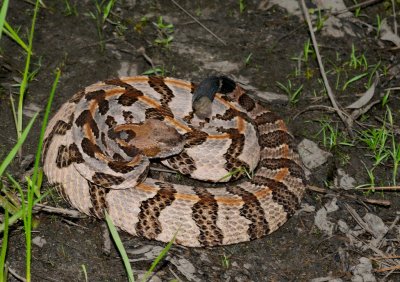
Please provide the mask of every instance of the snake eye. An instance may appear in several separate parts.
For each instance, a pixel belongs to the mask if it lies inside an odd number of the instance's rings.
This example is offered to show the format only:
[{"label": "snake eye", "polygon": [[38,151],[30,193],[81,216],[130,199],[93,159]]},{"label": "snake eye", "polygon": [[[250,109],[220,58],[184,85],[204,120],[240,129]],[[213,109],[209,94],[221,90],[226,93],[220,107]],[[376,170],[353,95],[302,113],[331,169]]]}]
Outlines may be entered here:
[{"label": "snake eye", "polygon": [[123,130],[119,132],[118,131],[119,137],[119,138],[127,142],[130,142],[136,135],[134,131],[132,130]]}]

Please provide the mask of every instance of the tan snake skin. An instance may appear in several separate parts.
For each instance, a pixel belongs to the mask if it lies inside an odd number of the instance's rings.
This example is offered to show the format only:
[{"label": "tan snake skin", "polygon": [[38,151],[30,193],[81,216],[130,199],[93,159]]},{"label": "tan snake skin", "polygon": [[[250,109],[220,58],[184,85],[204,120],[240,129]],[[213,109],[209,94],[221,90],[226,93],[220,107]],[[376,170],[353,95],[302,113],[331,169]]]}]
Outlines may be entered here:
[{"label": "tan snake skin", "polygon": [[[177,230],[176,243],[196,247],[234,244],[259,238],[278,229],[298,208],[305,189],[305,178],[302,166],[283,120],[256,102],[238,85],[226,77],[212,77],[205,80],[198,86],[190,82],[171,78],[137,76],[109,80],[94,84],[77,93],[61,107],[50,121],[46,131],[43,154],[44,171],[50,181],[70,204],[85,214],[103,218],[105,209],[109,213],[115,225],[131,234],[166,242],[172,239]],[[212,182],[234,180],[254,169],[253,177],[226,183],[222,188],[207,188],[168,183],[146,177],[151,158],[160,159],[167,166],[193,178]]]}]

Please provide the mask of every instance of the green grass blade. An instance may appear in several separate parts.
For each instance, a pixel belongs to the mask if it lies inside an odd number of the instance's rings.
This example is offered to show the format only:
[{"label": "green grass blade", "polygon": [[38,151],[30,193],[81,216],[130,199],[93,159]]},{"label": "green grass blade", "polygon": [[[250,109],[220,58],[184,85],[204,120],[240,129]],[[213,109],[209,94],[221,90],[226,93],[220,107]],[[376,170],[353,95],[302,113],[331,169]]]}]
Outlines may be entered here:
[{"label": "green grass blade", "polygon": [[[14,214],[9,218],[9,226],[13,225],[14,223],[23,218],[25,212],[23,208],[21,208]],[[44,194],[39,198],[34,201],[34,205],[36,205],[38,203],[49,194],[48,192]],[[4,231],[5,229],[5,224],[3,223],[1,224],[0,225],[0,233]]]},{"label": "green grass blade", "polygon": [[103,23],[104,23],[108,17],[114,4],[116,0],[110,0],[107,4],[103,11],[103,19],[102,17]]},{"label": "green grass blade", "polygon": [[4,0],[0,11],[0,39],[1,41],[1,37],[5,21],[5,20],[7,13],[9,1],[8,0]]},{"label": "green grass blade", "polygon": [[5,209],[4,222],[4,230],[2,242],[0,257],[0,281],[6,281],[6,278],[8,277],[4,277],[5,264],[5,260],[7,252],[8,244],[8,234],[9,220],[9,216],[8,211],[9,210]]},{"label": "green grass blade", "polygon": [[27,209],[24,217],[24,221],[26,240],[26,265],[27,281],[30,281],[31,261],[31,245],[32,215],[32,211],[34,203],[34,193],[38,197],[40,197],[40,188],[37,184],[41,184],[41,176],[39,170],[39,166],[44,136],[48,118],[50,111],[55,92],[57,86],[61,72],[58,68],[56,71],[56,76],[52,86],[45,113],[44,120],[42,124],[40,137],[39,138],[39,142],[36,154],[33,174],[32,181],[28,181],[27,202]]},{"label": "green grass blade", "polygon": [[[51,107],[55,94],[61,73],[61,69],[57,69],[56,72],[55,77],[49,97],[46,108],[41,128],[41,134],[40,132],[39,142],[35,158],[34,169],[32,180],[32,184],[36,186],[36,187],[40,187],[42,179],[42,175],[39,172],[39,167],[41,156],[43,144],[44,136],[47,124],[51,109]],[[39,193],[38,195],[38,190],[34,190],[37,196],[41,195]]]},{"label": "green grass blade", "polygon": [[[36,0],[34,12],[32,20],[31,28],[29,36],[28,50],[26,60],[25,67],[19,91],[19,101],[18,106],[17,133],[18,138],[20,138],[20,135],[22,131],[22,117],[23,107],[24,95],[27,88],[28,82],[28,78],[30,65],[32,50],[34,33],[36,20],[39,8],[39,0]],[[26,274],[29,275],[29,273]]]},{"label": "green grass blade", "polygon": [[143,282],[147,281],[147,279],[153,272],[155,268],[168,252],[172,246],[175,241],[177,235],[179,231],[179,229],[178,229],[171,240],[169,242],[166,246],[157,257],[153,262],[151,266],[148,270],[143,277],[141,281]]},{"label": "green grass blade", "polygon": [[88,282],[88,276],[86,268],[87,267],[83,264],[81,265],[85,280],[85,282]]},{"label": "green grass blade", "polygon": [[28,46],[25,43],[19,36],[17,32],[5,21],[4,25],[5,29],[3,30],[6,35],[8,36],[23,48],[27,53],[31,51],[29,50]]},{"label": "green grass blade", "polygon": [[130,282],[135,282],[132,269],[126,251],[124,247],[117,231],[107,211],[105,211],[105,218],[110,232],[119,252],[120,252],[121,257],[122,257],[126,272],[127,272],[128,278]]},{"label": "green grass blade", "polygon": [[0,165],[0,176],[2,176],[5,170],[14,158],[20,148],[24,142],[37,116],[37,112],[31,119],[30,121],[22,133],[21,136],[16,144],[9,153]]},{"label": "green grass blade", "polygon": [[352,78],[345,83],[342,89],[344,91],[348,86],[350,84],[368,75],[368,73],[365,73],[358,75]]},{"label": "green grass blade", "polygon": [[12,214],[16,213],[19,209],[19,207],[14,205],[7,197],[8,196],[4,196],[0,195],[0,205],[4,210],[8,210]]}]

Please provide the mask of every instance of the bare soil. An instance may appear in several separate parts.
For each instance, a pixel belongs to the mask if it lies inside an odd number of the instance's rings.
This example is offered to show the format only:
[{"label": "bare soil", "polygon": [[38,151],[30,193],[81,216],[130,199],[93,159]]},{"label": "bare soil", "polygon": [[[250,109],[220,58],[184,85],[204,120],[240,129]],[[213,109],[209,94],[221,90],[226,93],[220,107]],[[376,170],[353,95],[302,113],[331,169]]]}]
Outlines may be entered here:
[{"label": "bare soil", "polygon": [[[268,102],[268,106],[285,118],[298,143],[304,138],[311,139],[323,148],[320,119],[329,120],[346,137],[346,131],[336,114],[322,110],[316,111],[304,111],[311,105],[330,105],[324,90],[315,56],[302,65],[301,74],[294,75],[299,62],[292,57],[300,56],[309,37],[308,28],[301,18],[290,14],[280,6],[264,7],[256,1],[245,1],[246,9],[240,13],[238,1],[179,1],[180,5],[196,17],[227,44],[220,42],[170,1],[117,1],[108,20],[99,27],[89,13],[97,11],[93,1],[69,1],[45,1],[48,8],[42,8],[39,13],[35,32],[32,68],[39,70],[31,82],[25,101],[26,107],[38,106],[43,111],[53,82],[55,68],[61,68],[62,74],[52,108],[53,113],[73,94],[85,86],[107,78],[140,74],[152,68],[143,55],[143,49],[156,67],[165,69],[165,75],[199,82],[205,77],[215,74],[224,74],[258,90],[285,94],[276,82],[287,84],[288,79],[297,87],[304,85],[298,101],[295,105],[282,100]],[[158,267],[154,281],[170,281],[175,278],[184,281],[308,281],[313,278],[328,277],[350,280],[354,274],[353,267],[359,263],[359,258],[377,256],[370,250],[352,245],[348,238],[335,227],[333,234],[328,236],[314,225],[315,213],[301,211],[272,235],[255,241],[235,245],[208,249],[173,246],[167,258]],[[104,223],[91,218],[75,219],[41,211],[35,215],[35,226],[33,236],[45,240],[43,246],[33,245],[32,281],[85,281],[82,265],[86,268],[89,281],[128,281],[119,255],[113,245],[109,254],[104,248]],[[355,197],[338,196],[339,191],[330,189],[339,167],[356,180],[356,185],[370,182],[364,166],[372,165],[365,146],[356,141],[354,146],[337,146],[331,150],[332,155],[325,164],[311,171],[310,185],[324,187],[329,193],[325,194],[308,191],[302,202],[318,210],[336,197],[339,209],[331,215],[335,223],[340,218],[353,228],[357,224],[345,207],[347,203],[361,215],[368,212],[378,215],[388,227],[399,213],[400,199],[397,192],[369,193],[367,197],[379,200],[390,200],[390,208],[359,202],[364,193],[352,190],[344,192]],[[399,65],[399,49],[393,49],[392,43],[380,41],[374,32],[361,24],[349,23],[354,35],[337,38],[316,32],[327,71],[349,59],[353,44],[367,58],[369,65],[380,64],[393,68]],[[6,155],[17,141],[9,96],[18,99],[18,89],[14,85],[18,83],[25,64],[25,53],[4,34],[1,41],[0,72],[0,160]],[[150,266],[155,254],[165,244],[136,238],[121,231],[121,236],[131,258],[135,273],[144,273]],[[25,245],[23,227],[18,223],[12,227],[7,260],[12,270],[23,276],[25,271]],[[11,1],[7,20],[26,41],[34,7],[26,1]],[[341,105],[347,105],[359,98],[354,94],[365,92],[366,79],[352,84],[344,91],[337,91],[337,99]],[[164,22],[173,24],[173,39],[167,47],[155,43],[161,34],[154,25],[160,15]],[[391,12],[381,3],[363,9],[361,20],[375,26],[376,14],[386,18]],[[41,122],[36,122],[23,148],[23,159],[27,160],[36,150]],[[399,256],[399,229],[396,225],[386,236],[390,241],[380,250]],[[380,127],[379,118],[384,118],[385,109],[379,103],[362,117],[372,125]],[[377,185],[390,185],[392,168],[390,163],[375,170]],[[382,77],[377,90],[378,96],[388,87],[400,87],[399,75],[387,75]],[[51,191],[45,202],[49,205],[69,208],[50,186],[45,185],[43,189]],[[400,113],[398,90],[389,97],[389,104],[397,127]],[[20,166],[20,160],[16,160],[9,171],[22,181],[32,165]],[[389,281],[400,281],[400,276],[394,272],[385,279]],[[348,80],[361,72],[349,71],[342,81]],[[77,13],[69,14],[66,6],[68,2]],[[332,72],[327,75],[333,85],[336,77]],[[385,272],[375,276],[381,278],[389,273]],[[366,234],[362,238],[369,239],[372,235]],[[374,268],[382,267],[374,262]],[[17,281],[13,275],[9,281]],[[354,1],[346,1],[349,6]]]}]

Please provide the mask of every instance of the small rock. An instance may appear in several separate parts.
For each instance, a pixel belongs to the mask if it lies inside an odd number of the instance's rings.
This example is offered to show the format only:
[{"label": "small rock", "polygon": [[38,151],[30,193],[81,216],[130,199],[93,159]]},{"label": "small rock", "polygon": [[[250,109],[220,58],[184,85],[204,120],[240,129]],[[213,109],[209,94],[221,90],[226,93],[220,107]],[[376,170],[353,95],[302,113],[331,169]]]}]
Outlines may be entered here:
[{"label": "small rock", "polygon": [[351,272],[353,273],[353,277],[351,279],[352,282],[374,282],[377,280],[376,279],[372,273],[372,266],[371,262],[368,258],[364,257],[359,258],[360,263],[359,264],[353,267],[352,266]]},{"label": "small rock", "polygon": [[309,169],[313,169],[318,167],[325,163],[327,161],[328,157],[332,156],[332,154],[328,152],[321,150],[316,143],[310,140],[306,139],[304,139],[298,146],[298,151],[305,166]]},{"label": "small rock", "polygon": [[337,225],[338,223],[338,227],[341,232],[345,234],[349,234],[347,233],[351,230],[350,229],[346,222],[341,219],[339,219]]},{"label": "small rock", "polygon": [[117,72],[119,77],[132,76],[138,75],[139,71],[138,70],[138,65],[131,62],[123,61],[121,64],[120,68]]},{"label": "small rock", "polygon": [[42,237],[38,236],[37,236],[33,238],[32,241],[33,244],[41,248],[48,242]]},{"label": "small rock", "polygon": [[[146,279],[146,281],[153,282],[162,282],[162,279],[157,276],[158,275],[152,274],[151,276]],[[145,278],[145,273],[147,272],[142,271],[138,271],[137,270],[138,274],[137,280],[139,281],[143,281],[143,278]]]},{"label": "small rock", "polygon": [[230,73],[234,71],[236,71],[240,69],[239,65],[235,63],[227,61],[211,61],[207,62],[204,62],[204,66],[203,67],[207,69],[215,70],[221,73]]},{"label": "small rock", "polygon": [[332,236],[335,225],[335,223],[329,221],[327,217],[328,213],[336,211],[339,207],[336,204],[337,199],[333,197],[332,201],[324,205],[321,209],[317,211],[314,222],[317,227],[326,234],[330,236]]},{"label": "small rock", "polygon": [[30,104],[25,105],[23,109],[23,115],[24,115],[31,118],[32,117],[37,113],[41,111],[42,109],[39,105],[32,103],[28,103]]},{"label": "small rock", "polygon": [[343,169],[339,168],[337,171],[337,175],[334,179],[334,183],[335,187],[340,188],[346,190],[354,189],[355,187],[356,182],[354,178],[348,175]]},{"label": "small rock", "polygon": [[389,228],[385,225],[381,218],[371,213],[367,213],[363,218],[364,220],[369,226],[371,230],[375,234],[373,234],[375,238],[383,237],[388,231]]}]

